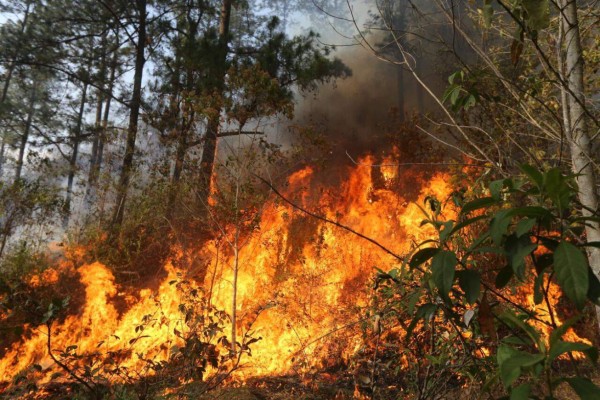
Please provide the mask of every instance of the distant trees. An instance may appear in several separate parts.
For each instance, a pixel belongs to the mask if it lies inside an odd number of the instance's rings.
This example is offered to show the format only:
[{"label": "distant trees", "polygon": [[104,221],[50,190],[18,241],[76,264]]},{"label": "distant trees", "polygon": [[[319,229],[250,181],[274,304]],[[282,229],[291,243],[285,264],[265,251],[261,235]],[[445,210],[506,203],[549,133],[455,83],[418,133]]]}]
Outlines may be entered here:
[{"label": "distant trees", "polygon": [[[128,195],[137,193],[132,187],[132,180],[139,187],[149,176],[136,172],[140,163],[152,162],[143,157],[145,136],[140,136],[140,127],[161,136],[159,151],[165,153],[167,170],[159,173],[170,181],[165,207],[167,220],[174,222],[178,201],[184,197],[180,189],[186,187],[186,213],[193,213],[193,218],[179,218],[185,224],[193,223],[200,230],[205,229],[211,188],[218,159],[216,155],[220,137],[254,134],[253,121],[278,115],[292,116],[294,90],[314,90],[316,83],[348,75],[350,71],[338,60],[329,58],[329,49],[319,44],[312,33],[292,38],[287,37],[277,18],[267,18],[251,5],[232,1],[121,0],[77,1],[10,0],[0,3],[6,20],[0,28],[0,56],[1,74],[0,123],[2,130],[0,165],[4,180],[19,181],[37,166],[27,164],[27,157],[35,147],[37,158],[48,166],[45,178],[48,182],[64,180],[63,224],[67,227],[73,215],[92,216],[98,207],[99,191],[112,209],[110,219],[102,211],[100,224],[118,233],[126,215]],[[113,177],[103,176],[103,169],[113,171]],[[88,210],[80,210],[80,203]]]},{"label": "distant trees", "polygon": [[[440,1],[414,3],[405,9],[415,15],[415,19],[400,29],[394,24],[393,13],[387,12],[395,6],[389,1],[378,2],[380,13],[378,17],[387,29],[400,57],[390,59],[416,78],[445,114],[446,120],[440,124],[459,143],[454,148],[472,159],[487,163],[500,175],[512,173],[519,163],[528,162],[541,167],[561,165],[577,176],[582,217],[596,216],[598,205],[597,156],[592,150],[599,124],[598,109],[590,99],[595,90],[585,84],[597,85],[593,72],[598,66],[598,58],[594,48],[600,33],[593,23],[597,15],[591,2],[570,0],[558,2],[547,0],[533,3],[528,1],[505,2],[501,1],[476,4],[466,2],[447,3]],[[424,78],[418,62],[405,40],[411,36],[420,37],[438,51],[453,57],[455,68],[448,78],[449,84],[444,94],[440,96],[435,84]],[[590,221],[586,226],[587,241],[598,242],[600,231],[596,222]],[[591,266],[600,274],[600,259],[593,248],[589,253]],[[429,135],[447,143],[448,138],[421,126]],[[447,27],[450,36],[442,26],[435,32],[422,29],[433,24]],[[376,47],[369,44],[366,37],[359,35],[359,40],[380,54]],[[585,52],[582,43],[588,44]],[[582,25],[586,28],[582,37]]]},{"label": "distant trees", "polygon": [[239,4],[236,14],[231,1],[211,4],[191,2],[174,10],[165,31],[164,55],[157,59],[157,80],[155,84],[160,96],[148,121],[162,131],[164,140],[175,147],[169,204],[170,214],[175,203],[176,195],[190,149],[202,146],[197,168],[188,171],[194,188],[196,220],[205,225],[215,166],[219,138],[252,133],[243,130],[251,121],[281,113],[290,115],[293,86],[305,90],[313,88],[315,83],[346,75],[350,72],[337,60],[326,59],[327,49],[318,46],[314,39],[314,34],[290,39],[278,27],[280,22],[277,18],[266,19],[253,15],[254,9]]}]

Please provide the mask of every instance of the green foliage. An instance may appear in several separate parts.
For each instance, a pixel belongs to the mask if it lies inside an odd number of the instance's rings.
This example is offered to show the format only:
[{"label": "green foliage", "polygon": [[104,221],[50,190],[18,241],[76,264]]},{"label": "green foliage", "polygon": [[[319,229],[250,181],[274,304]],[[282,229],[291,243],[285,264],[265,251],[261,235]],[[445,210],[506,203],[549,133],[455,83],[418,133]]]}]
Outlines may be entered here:
[{"label": "green foliage", "polygon": [[22,232],[20,236],[20,244],[17,249],[13,251],[8,259],[2,260],[3,269],[13,270],[21,268],[27,269],[27,264],[31,254],[31,247],[35,247],[35,241],[46,239],[43,237],[28,235],[27,228],[51,223],[60,213],[62,206],[62,200],[56,188],[46,184],[41,180],[30,180],[20,179],[9,186],[0,182],[0,258],[9,246],[9,240],[16,230],[20,229]]},{"label": "green foliage", "polygon": [[27,241],[20,241],[18,244],[14,245],[10,251],[5,254],[0,263],[0,270],[3,278],[8,279],[19,279],[27,277],[34,273],[38,273],[47,268],[50,264],[48,257],[44,254],[36,251],[29,245]]},{"label": "green foliage", "polygon": [[442,102],[449,103],[453,111],[458,111],[464,109],[465,111],[476,105],[479,100],[479,95],[477,91],[468,84],[468,79],[466,73],[461,70],[450,75],[448,79],[449,85],[446,89],[442,97]]},{"label": "green foliage", "polygon": [[[593,365],[597,362],[598,350],[586,343],[565,341],[561,338],[578,319],[574,318],[559,327],[554,322],[558,311],[548,300],[549,281],[557,282],[564,294],[580,312],[589,301],[598,301],[598,280],[588,264],[580,236],[587,219],[578,216],[574,178],[553,167],[544,172],[528,165],[521,165],[523,175],[491,182],[482,197],[465,202],[456,198],[458,221],[444,219],[443,203],[431,198],[425,199],[431,210],[422,209],[426,216],[422,224],[431,226],[438,232],[438,239],[423,242],[405,262],[404,268],[409,267],[411,272],[405,278],[421,277],[419,286],[412,289],[398,288],[405,282],[396,278],[388,281],[391,286],[387,304],[398,310],[412,314],[412,321],[406,329],[407,339],[414,340],[425,327],[439,319],[452,326],[474,326],[471,346],[476,348],[486,336],[496,334],[489,331],[495,317],[509,330],[503,334],[495,355],[496,379],[500,380],[512,399],[527,399],[545,385],[550,397],[558,384],[567,381],[582,398],[592,398],[600,389],[584,378],[554,377],[553,364],[562,356],[575,352],[584,353]],[[536,305],[545,302],[551,315],[545,329],[551,332],[548,342],[540,328],[538,315],[533,311],[497,291],[509,285],[514,290],[526,289],[533,292]],[[500,302],[499,311],[490,310],[488,296],[494,296]],[[478,324],[473,322],[474,313],[478,313]],[[476,305],[475,312],[469,309],[469,305]],[[474,379],[484,383],[480,375]],[[406,300],[394,300],[394,295]]]}]

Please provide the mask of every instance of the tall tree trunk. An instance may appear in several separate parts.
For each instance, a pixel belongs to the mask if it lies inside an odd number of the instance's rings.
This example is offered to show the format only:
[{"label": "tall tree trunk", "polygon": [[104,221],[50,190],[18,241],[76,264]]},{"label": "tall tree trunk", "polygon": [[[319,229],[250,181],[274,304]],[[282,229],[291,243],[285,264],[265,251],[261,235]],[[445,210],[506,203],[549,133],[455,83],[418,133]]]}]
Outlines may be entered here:
[{"label": "tall tree trunk", "polygon": [[[595,174],[591,160],[592,155],[590,138],[584,106],[585,102],[583,57],[580,36],[577,12],[577,4],[575,0],[561,0],[562,16],[565,44],[565,76],[568,87],[567,104],[562,105],[568,109],[568,115],[565,119],[567,124],[567,137],[570,147],[573,172],[577,174],[578,194],[579,200],[583,207],[582,214],[587,217],[594,215],[598,209],[598,199]],[[586,235],[589,242],[600,242],[600,224],[595,221],[586,221]],[[596,275],[600,278],[600,249],[591,246],[588,251],[588,257],[590,265]],[[600,308],[597,308],[597,313],[600,321]]]},{"label": "tall tree trunk", "polygon": [[95,180],[96,171],[95,170],[96,162],[98,155],[98,149],[102,126],[102,112],[104,101],[104,95],[103,93],[106,88],[106,81],[107,65],[106,61],[107,51],[107,33],[103,33],[101,40],[101,54],[99,70],[101,90],[97,90],[97,96],[96,111],[94,129],[94,135],[92,143],[92,148],[90,160],[90,166],[88,176],[88,181],[86,193],[86,199],[89,195],[92,184]]},{"label": "tall tree trunk", "polygon": [[[16,55],[13,55],[11,60],[7,68],[6,75],[2,89],[2,94],[0,98],[0,110],[4,111],[2,107],[5,103],[8,96],[8,92],[12,79],[15,70],[17,65],[16,59]],[[31,10],[32,2],[30,1],[26,3],[26,7],[21,25],[20,33],[23,35],[27,27],[29,17]],[[6,140],[4,136],[2,138],[2,143],[0,149],[0,179],[3,174],[3,169],[5,160]]]},{"label": "tall tree trunk", "polygon": [[[113,50],[113,55],[110,64],[110,77],[106,77],[107,70],[109,66],[106,59],[108,50],[106,34],[102,38],[102,53],[100,67],[100,71],[102,79],[102,90],[98,91],[95,128],[95,133],[90,161],[86,194],[86,203],[90,205],[94,202],[96,191],[96,185],[100,172],[102,162],[106,130],[110,111],[110,106],[118,59],[118,51],[119,43]],[[104,115],[102,113],[104,106]]]},{"label": "tall tree trunk", "polygon": [[143,70],[145,63],[145,50],[147,34],[146,30],[147,4],[147,0],[136,0],[136,5],[138,13],[138,38],[136,48],[136,53],[134,83],[132,97],[130,104],[130,114],[125,153],[118,185],[116,203],[113,215],[112,224],[113,229],[121,225],[123,220],[124,210],[133,163],[141,103]]},{"label": "tall tree trunk", "polygon": [[[7,68],[7,75],[5,79],[2,91],[2,95],[0,99],[0,104],[4,104],[7,97],[8,92],[14,71],[17,65],[17,54],[14,54]],[[30,13],[31,13],[32,1],[28,1],[26,6],[20,31],[21,36],[23,36],[27,28],[27,25]],[[13,50],[18,51],[18,48]]]},{"label": "tall tree trunk", "polygon": [[71,211],[72,193],[75,175],[76,173],[79,147],[81,140],[83,117],[87,98],[88,84],[86,83],[83,87],[81,96],[81,100],[77,118],[76,125],[72,139],[72,151],[69,163],[69,172],[68,176],[66,197],[64,207],[63,227],[67,228]]},{"label": "tall tree trunk", "polygon": [[104,102],[104,98],[102,93],[99,90],[97,94],[96,104],[96,108],[94,128],[94,134],[92,142],[92,147],[90,157],[90,163],[88,175],[88,187],[86,193],[86,197],[90,190],[92,185],[95,181],[96,177],[96,171],[95,169],[97,161],[99,144],[102,127],[102,113]]},{"label": "tall tree trunk", "polygon": [[109,80],[109,86],[107,92],[106,102],[104,108],[104,114],[102,120],[102,128],[100,132],[98,146],[95,169],[94,187],[97,181],[102,165],[104,152],[104,148],[106,141],[106,136],[110,114],[112,95],[114,89],[114,85],[116,77],[116,72],[118,65],[118,54],[115,49],[111,66],[111,72]]},{"label": "tall tree trunk", "polygon": [[[200,177],[197,195],[198,208],[200,220],[204,222],[207,220],[209,199],[211,190],[211,183],[216,155],[218,135],[220,126],[220,115],[216,114],[209,119],[206,132],[200,165]],[[219,93],[223,92],[229,42],[230,38],[230,27],[232,4],[232,0],[223,0],[222,4],[219,34],[219,47],[216,61],[217,69],[216,71],[218,86],[215,90]]]},{"label": "tall tree trunk", "polygon": [[2,179],[4,169],[4,165],[5,153],[6,142],[4,137],[2,137],[2,140],[0,150],[0,179]]},{"label": "tall tree trunk", "polygon": [[14,180],[15,183],[21,179],[23,165],[24,163],[25,152],[29,137],[35,111],[35,106],[37,95],[37,83],[34,81],[31,91],[28,108],[29,106],[27,119],[21,139],[17,161]]}]

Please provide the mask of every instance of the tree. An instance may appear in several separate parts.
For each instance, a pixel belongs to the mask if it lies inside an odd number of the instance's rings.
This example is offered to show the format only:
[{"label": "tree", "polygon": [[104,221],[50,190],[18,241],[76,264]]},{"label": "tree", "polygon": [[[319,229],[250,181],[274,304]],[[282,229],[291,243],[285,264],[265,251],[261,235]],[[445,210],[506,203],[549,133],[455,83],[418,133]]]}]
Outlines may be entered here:
[{"label": "tree", "polygon": [[[581,42],[578,15],[578,9],[576,0],[561,0],[559,4],[559,28],[562,32],[564,42],[559,44],[565,48],[559,50],[558,71],[565,71],[557,76],[561,81],[561,99],[563,112],[565,136],[569,144],[573,171],[576,176],[578,187],[578,197],[582,207],[581,214],[589,219],[586,225],[586,238],[588,242],[600,242],[600,225],[596,219],[598,208],[598,200],[597,161],[593,154],[591,145],[592,141],[588,120],[590,111],[587,109],[584,82],[584,56]],[[589,261],[597,277],[600,277],[600,249],[592,246],[588,251]],[[600,308],[597,308],[598,322],[600,327]],[[564,51],[564,60],[560,59]],[[596,119],[596,128],[600,127]]]},{"label": "tree", "polygon": [[[0,4],[2,12],[7,12],[22,11],[23,14],[21,20],[17,22],[15,27],[4,25],[2,31],[3,40],[9,40],[8,46],[3,46],[4,49],[8,49],[8,53],[2,57],[8,60],[8,64],[5,69],[4,82],[2,86],[2,93],[0,99],[0,113],[7,113],[7,98],[8,92],[12,79],[14,73],[17,66],[17,59],[18,55],[16,52],[17,46],[14,45],[17,40],[22,40],[27,29],[30,15],[33,10],[33,1],[29,1],[24,4],[15,3],[15,4],[8,3],[4,4]],[[2,134],[0,149],[0,176],[2,175],[5,156],[6,142],[6,134]],[[24,8],[21,11],[19,5]]]},{"label": "tree", "polygon": [[[331,60],[327,59],[328,49],[318,48],[315,42],[316,35],[312,33],[289,40],[283,32],[277,30],[280,21],[275,17],[259,33],[258,47],[250,47],[239,38],[237,43],[241,43],[241,48],[228,50],[231,4],[223,1],[218,47],[214,60],[215,70],[215,82],[212,91],[223,98],[227,86],[224,79],[230,64],[235,68],[263,70],[277,82],[276,96],[282,99],[291,99],[293,95],[290,87],[294,86],[302,90],[316,89],[316,84],[333,78],[347,76],[350,72],[339,59]],[[197,199],[202,221],[207,221],[206,212],[209,200],[216,155],[218,138],[220,137],[221,115],[215,112],[208,118],[200,166],[200,178]],[[229,50],[234,54],[240,53],[249,55],[246,57],[233,58],[229,63],[228,56]],[[244,126],[247,120],[242,120],[240,126]]]},{"label": "tree", "polygon": [[118,26],[109,39],[108,34],[104,34],[101,39],[98,72],[101,88],[96,91],[97,101],[95,122],[93,130],[93,138],[86,194],[88,202],[94,201],[97,182],[102,166],[112,100],[116,79],[120,64],[120,50],[121,46]]},{"label": "tree", "polygon": [[118,226],[123,222],[124,209],[130,178],[132,173],[136,139],[137,135],[140,110],[142,101],[142,83],[144,67],[146,60],[145,52],[147,43],[148,0],[136,0],[133,11],[135,14],[135,21],[129,21],[135,24],[135,28],[137,35],[135,42],[131,42],[135,49],[135,57],[133,87],[131,98],[129,105],[130,112],[127,133],[125,153],[123,160],[121,172],[117,188],[117,198],[112,220],[113,229]]},{"label": "tree", "polygon": [[[464,144],[461,150],[473,159],[489,163],[505,174],[516,166],[510,158],[542,165],[546,163],[566,163],[562,155],[563,144],[567,145],[570,156],[570,167],[577,177],[582,217],[589,219],[585,229],[588,242],[596,242],[600,237],[597,223],[593,218],[597,209],[597,163],[591,149],[590,121],[598,127],[598,122],[586,99],[584,65],[585,55],[581,45],[577,1],[565,1],[558,3],[543,1],[535,4],[525,1],[507,3],[501,0],[494,6],[491,1],[477,7],[463,2],[447,6],[441,2],[434,2],[440,13],[452,27],[454,33],[452,47],[459,72],[450,76],[450,85],[443,97],[438,97],[431,85],[424,81],[412,57],[385,14],[380,15],[393,37],[401,55],[397,62],[406,68],[441,107],[448,121],[443,123],[458,133],[458,140]],[[600,260],[595,249],[590,251],[590,262],[596,273],[600,273]],[[535,137],[545,137],[542,152],[532,151],[531,143]],[[493,33],[511,30],[515,30],[514,39],[507,41]],[[487,28],[486,35],[481,39],[476,37],[476,27],[478,23]],[[493,122],[484,117],[484,110],[498,115]],[[508,44],[510,60],[500,58],[501,51],[505,51]],[[475,21],[457,17],[462,12],[470,13]],[[561,99],[553,104],[547,101],[548,97]],[[502,149],[497,145],[498,140],[509,145]],[[468,52],[455,50],[459,46],[468,48]],[[362,36],[358,39],[369,45],[366,37]],[[431,19],[422,11],[423,20]],[[511,124],[501,124],[510,120]]]},{"label": "tree", "polygon": [[[267,19],[253,14],[254,9],[241,5],[236,9],[231,1],[208,3],[202,2],[189,2],[184,6],[173,7],[165,19],[165,47],[158,57],[157,81],[154,86],[160,95],[148,117],[148,123],[160,131],[165,145],[174,146],[169,208],[171,214],[179,189],[179,182],[185,170],[194,181],[196,202],[192,207],[195,211],[196,225],[205,226],[208,219],[208,205],[215,168],[218,143],[220,138],[239,135],[260,134],[251,128],[258,120],[280,114],[291,116],[293,89],[308,90],[316,88],[316,83],[350,73],[340,61],[328,59],[329,50],[316,44],[316,35],[312,33],[290,39],[281,29],[278,18]],[[185,161],[190,150],[202,144],[199,168],[195,168]]]}]

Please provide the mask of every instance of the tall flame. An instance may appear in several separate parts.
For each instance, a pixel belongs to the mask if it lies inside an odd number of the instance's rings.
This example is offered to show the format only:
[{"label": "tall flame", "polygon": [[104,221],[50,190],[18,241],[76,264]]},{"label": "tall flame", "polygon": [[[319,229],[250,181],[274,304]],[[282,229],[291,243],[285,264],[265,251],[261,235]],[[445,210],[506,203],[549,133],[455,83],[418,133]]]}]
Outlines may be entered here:
[{"label": "tall flame", "polygon": [[[305,368],[318,363],[336,362],[350,355],[360,339],[343,328],[360,323],[362,307],[366,306],[368,281],[375,267],[388,268],[398,261],[352,233],[314,219],[289,206],[274,202],[265,206],[257,231],[239,243],[239,270],[237,278],[236,327],[239,337],[262,339],[251,344],[252,357],[245,360],[239,376],[257,376]],[[151,375],[147,360],[168,360],[180,340],[177,333],[183,330],[181,313],[182,295],[175,284],[185,273],[169,263],[165,266],[167,276],[154,292],[146,288],[125,296],[109,269],[99,262],[78,267],[79,280],[85,286],[85,302],[80,312],[51,325],[51,347],[54,357],[82,356],[95,357],[95,365],[106,365],[106,354],[113,354],[111,361],[124,371],[135,370]],[[419,241],[432,233],[418,227],[423,216],[419,208],[389,188],[397,176],[398,168],[388,165],[380,168],[385,184],[374,187],[372,172],[373,157],[367,157],[349,173],[348,179],[337,188],[320,187],[312,182],[315,172],[310,166],[289,176],[287,195],[300,205],[376,240],[399,255],[407,252],[414,241]],[[35,363],[45,372],[60,370],[48,352],[48,333],[45,326],[28,328],[23,340],[7,350],[0,362],[0,381],[9,381]],[[210,261],[203,288],[211,294],[211,305],[230,313],[233,301],[233,257],[224,245],[212,242],[201,251]],[[437,175],[421,186],[420,201],[430,194],[444,199],[450,191],[446,176]],[[39,381],[49,381],[50,372]],[[126,312],[119,311],[124,302]]]}]

